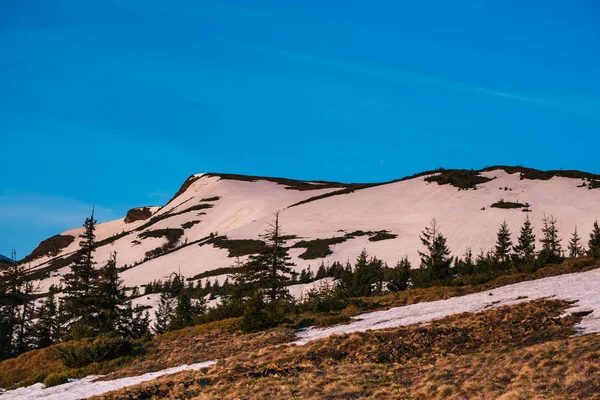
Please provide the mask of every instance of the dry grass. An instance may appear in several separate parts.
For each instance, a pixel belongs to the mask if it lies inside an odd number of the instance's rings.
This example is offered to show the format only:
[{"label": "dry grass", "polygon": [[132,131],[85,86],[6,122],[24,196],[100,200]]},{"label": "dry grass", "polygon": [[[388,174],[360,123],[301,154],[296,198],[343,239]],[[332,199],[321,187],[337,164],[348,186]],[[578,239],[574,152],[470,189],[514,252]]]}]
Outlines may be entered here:
[{"label": "dry grass", "polygon": [[204,371],[181,373],[98,397],[104,399],[158,398],[199,399],[321,399],[358,398],[387,399],[391,398],[430,399],[454,398],[458,399],[491,398],[517,399],[536,398],[600,398],[600,338],[596,335],[572,337],[578,317],[558,318],[569,304],[563,301],[541,300],[487,311],[482,313],[455,315],[425,326],[415,326],[330,337],[301,346],[270,346],[241,352]]},{"label": "dry grass", "polygon": [[[95,363],[84,368],[74,370],[66,368],[59,359],[53,347],[26,353],[16,358],[0,362],[0,387],[11,388],[28,385],[42,381],[50,375],[65,373],[72,377],[80,377],[90,374],[104,374],[115,372],[113,377],[133,375],[187,363],[199,362],[217,358],[222,359],[238,353],[241,357],[245,354],[264,351],[270,354],[273,345],[291,340],[293,334],[291,329],[279,329],[251,335],[240,335],[237,319],[229,319],[196,326],[158,336],[147,344],[148,354],[136,357],[123,357],[107,362]],[[522,281],[598,268],[600,265],[587,258],[580,258],[566,261],[562,264],[543,268],[532,274],[518,274],[502,277],[484,285],[457,287],[436,287],[424,289],[415,289],[383,296],[358,299],[353,300],[350,305],[340,312],[327,314],[303,314],[297,318],[310,318],[318,325],[322,326],[348,322],[350,317],[366,311],[384,309],[426,301],[432,301],[472,293]],[[360,365],[373,362],[373,352],[365,359],[349,357],[353,364]],[[381,340],[388,341],[387,333],[382,333]],[[348,347],[354,340],[345,339]],[[327,355],[328,348],[318,350]],[[465,344],[469,347],[483,341]],[[265,376],[257,381],[273,379]],[[451,321],[453,317],[449,317],[443,321]],[[443,342],[442,349],[449,344]],[[360,336],[356,336],[361,341],[365,339]],[[500,328],[493,327],[496,333]],[[426,349],[429,344],[422,344]],[[379,344],[373,348],[380,349]],[[392,363],[399,360],[390,359]],[[392,339],[391,343],[398,343]]]}]

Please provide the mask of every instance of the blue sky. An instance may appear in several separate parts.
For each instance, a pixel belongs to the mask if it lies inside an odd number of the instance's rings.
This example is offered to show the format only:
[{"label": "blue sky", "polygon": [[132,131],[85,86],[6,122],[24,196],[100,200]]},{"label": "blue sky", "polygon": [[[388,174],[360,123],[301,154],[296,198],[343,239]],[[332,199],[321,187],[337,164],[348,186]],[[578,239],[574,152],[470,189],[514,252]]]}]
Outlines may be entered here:
[{"label": "blue sky", "polygon": [[20,258],[28,253],[44,238],[81,224],[94,204],[100,221],[121,217],[131,207],[165,203],[189,174],[208,171],[356,182],[389,180],[436,167],[478,168],[496,164],[520,164],[543,169],[579,169],[599,173],[598,152],[600,145],[600,7],[596,1],[419,1],[347,1],[273,0],[269,1],[47,0],[0,0],[0,181],[0,253],[7,254],[14,245]]}]

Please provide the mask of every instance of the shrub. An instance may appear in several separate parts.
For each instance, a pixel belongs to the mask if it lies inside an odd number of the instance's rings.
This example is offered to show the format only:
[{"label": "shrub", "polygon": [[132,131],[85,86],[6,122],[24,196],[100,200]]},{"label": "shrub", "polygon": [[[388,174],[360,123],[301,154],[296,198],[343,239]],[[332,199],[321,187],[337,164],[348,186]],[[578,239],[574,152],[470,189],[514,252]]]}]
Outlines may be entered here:
[{"label": "shrub", "polygon": [[45,378],[42,383],[47,387],[57,386],[68,382],[68,376],[64,373],[53,373]]},{"label": "shrub", "polygon": [[133,345],[131,341],[126,339],[103,336],[92,339],[88,339],[64,344],[57,347],[58,352],[58,356],[65,366],[69,368],[80,368],[95,362],[110,360],[123,356],[131,354],[133,349]]},{"label": "shrub", "polygon": [[529,208],[529,204],[524,204],[516,202],[508,202],[501,199],[501,200],[497,202],[492,204],[491,207],[505,209],[525,208]]}]

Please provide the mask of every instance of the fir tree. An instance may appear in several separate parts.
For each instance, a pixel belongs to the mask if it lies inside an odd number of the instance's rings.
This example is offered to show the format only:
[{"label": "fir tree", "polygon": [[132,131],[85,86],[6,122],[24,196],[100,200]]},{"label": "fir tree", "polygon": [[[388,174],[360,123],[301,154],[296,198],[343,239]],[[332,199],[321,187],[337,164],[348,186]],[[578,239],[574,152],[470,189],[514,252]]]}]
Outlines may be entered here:
[{"label": "fir tree", "polygon": [[455,269],[457,274],[461,276],[469,276],[475,273],[475,264],[473,259],[473,255],[472,251],[470,247],[468,247],[465,252],[463,258],[458,260],[455,264]]},{"label": "fir tree", "polygon": [[172,299],[169,293],[163,292],[160,296],[160,300],[158,306],[155,316],[155,322],[153,326],[153,330],[155,334],[163,334],[168,330],[174,310],[174,299]]},{"label": "fir tree", "polygon": [[511,234],[508,228],[506,221],[504,221],[501,225],[499,230],[497,234],[497,238],[495,248],[495,257],[503,266],[507,266],[510,260],[510,254],[512,246]]},{"label": "fir tree", "polygon": [[177,297],[177,303],[174,312],[170,321],[168,329],[171,330],[176,330],[193,325],[194,321],[194,314],[190,296],[189,295],[186,290],[182,290]]},{"label": "fir tree", "polygon": [[99,270],[99,274],[97,288],[97,303],[100,325],[99,330],[104,333],[108,333],[115,329],[120,322],[118,321],[122,316],[121,312],[125,301],[125,295],[121,280],[119,279],[119,275],[117,267],[116,252],[112,252],[106,265]]},{"label": "fir tree", "polygon": [[588,244],[588,255],[596,259],[600,258],[600,227],[597,220],[594,223],[592,232],[590,234],[590,238]]},{"label": "fir tree", "polygon": [[327,277],[327,270],[323,262],[322,261],[317,271],[316,276],[315,275],[316,280],[319,280],[324,278]]},{"label": "fir tree", "polygon": [[425,228],[420,237],[422,243],[427,250],[423,252],[419,252],[421,259],[421,269],[427,272],[429,278],[433,281],[445,282],[450,279],[450,268],[452,260],[450,256],[450,251],[446,243],[447,239],[440,233],[436,219],[434,217],[430,226]]},{"label": "fir tree", "polygon": [[556,219],[552,216],[548,217],[544,216],[543,220],[542,237],[540,241],[542,245],[539,256],[542,265],[549,263],[559,263],[562,259],[562,249],[558,235],[558,230],[556,226]]},{"label": "fir tree", "polygon": [[16,254],[13,249],[12,258],[14,262],[7,267],[0,270],[0,359],[11,357],[15,356],[29,349],[33,344],[30,337],[32,332],[32,323],[34,308],[34,288],[32,283],[27,281],[26,271],[24,267],[16,262]]},{"label": "fir tree", "polygon": [[98,271],[94,268],[95,263],[93,257],[96,245],[95,240],[95,229],[96,221],[94,218],[94,210],[91,215],[84,221],[84,231],[80,236],[81,240],[79,245],[78,258],[71,267],[71,272],[63,276],[64,295],[63,299],[64,303],[64,310],[70,322],[70,333],[73,338],[92,336],[97,333],[98,325],[98,289],[97,285],[98,281]]},{"label": "fir tree", "polygon": [[131,302],[127,302],[120,311],[120,316],[116,327],[121,336],[136,339],[141,338],[149,332],[150,314],[141,307],[133,308]]},{"label": "fir tree", "polygon": [[535,244],[536,238],[533,232],[533,228],[529,216],[526,216],[525,220],[521,229],[517,244],[514,248],[515,254],[515,262],[518,270],[525,272],[533,272],[538,266],[536,261],[535,252]]},{"label": "fir tree", "polygon": [[399,261],[394,268],[389,269],[387,272],[387,289],[392,292],[402,291],[408,289],[411,273],[411,265],[407,257]]},{"label": "fir tree", "polygon": [[50,291],[49,295],[42,301],[35,314],[36,322],[33,327],[33,339],[36,348],[43,348],[59,342],[61,334],[61,322],[59,318],[59,312],[56,301],[55,296],[53,291]]},{"label": "fir tree", "polygon": [[569,251],[569,257],[573,258],[581,256],[585,254],[585,251],[581,243],[581,238],[578,233],[576,225],[575,228],[570,240],[568,249]]},{"label": "fir tree", "polygon": [[241,325],[243,330],[246,332],[251,332],[266,329],[275,326],[276,322],[272,317],[267,305],[264,300],[264,296],[261,290],[257,290],[246,303],[245,311],[242,317]]},{"label": "fir tree", "polygon": [[255,288],[262,289],[271,302],[288,296],[286,285],[290,283],[291,268],[294,264],[289,261],[290,259],[281,231],[279,223],[279,215],[277,212],[274,223],[262,236],[266,243],[265,250],[257,255],[251,255],[246,265],[242,280],[245,284]]}]

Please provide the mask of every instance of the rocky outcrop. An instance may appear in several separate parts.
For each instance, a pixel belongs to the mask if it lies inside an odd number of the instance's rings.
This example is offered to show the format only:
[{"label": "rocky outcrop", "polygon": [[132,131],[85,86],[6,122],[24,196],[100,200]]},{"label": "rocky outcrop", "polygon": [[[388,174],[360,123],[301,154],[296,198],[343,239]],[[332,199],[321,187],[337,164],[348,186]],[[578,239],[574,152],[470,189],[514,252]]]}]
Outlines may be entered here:
[{"label": "rocky outcrop", "polygon": [[131,223],[136,221],[143,220],[150,218],[152,215],[152,210],[148,207],[144,207],[142,208],[138,208],[130,209],[127,213],[125,219],[125,223]]},{"label": "rocky outcrop", "polygon": [[63,249],[68,246],[74,241],[75,237],[71,235],[55,235],[43,241],[26,257],[21,261],[28,261],[45,256],[55,256]]}]

